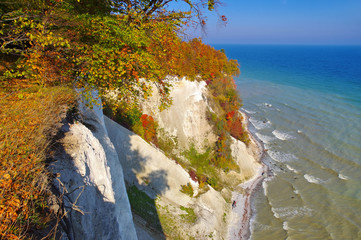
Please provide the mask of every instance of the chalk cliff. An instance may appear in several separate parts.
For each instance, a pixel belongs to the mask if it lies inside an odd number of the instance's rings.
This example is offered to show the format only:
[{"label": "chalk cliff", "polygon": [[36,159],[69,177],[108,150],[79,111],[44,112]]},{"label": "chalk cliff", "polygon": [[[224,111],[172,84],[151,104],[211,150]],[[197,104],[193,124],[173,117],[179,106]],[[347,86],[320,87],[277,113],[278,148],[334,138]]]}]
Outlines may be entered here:
[{"label": "chalk cliff", "polygon": [[80,108],[80,115],[83,121],[65,122],[61,130],[64,136],[60,141],[63,149],[59,149],[55,157],[55,162],[50,166],[57,177],[54,182],[60,194],[64,194],[63,201],[66,212],[65,222],[70,224],[63,230],[66,230],[68,239],[107,239],[111,240],[118,239],[137,239],[125,186],[122,167],[119,163],[119,159],[112,143],[109,138],[105,127],[101,108],[95,106],[93,110],[87,109],[82,105]]},{"label": "chalk cliff", "polygon": [[[225,239],[230,236],[228,227],[235,221],[235,215],[231,213],[232,190],[228,189],[217,191],[210,186],[201,189],[198,182],[192,180],[188,172],[175,161],[167,157],[163,152],[128,130],[103,115],[101,108],[95,106],[92,111],[82,105],[79,107],[80,119],[72,123],[68,122],[62,127],[63,136],[61,148],[52,167],[53,171],[58,174],[55,182],[60,193],[64,193],[64,203],[69,224],[67,231],[69,239],[163,239],[162,232],[155,234],[137,220],[139,216],[132,214],[127,194],[126,187],[135,186],[152,198],[163,229],[168,227],[167,231],[174,231],[179,238],[186,239],[193,237],[197,239]],[[153,116],[167,135],[178,139],[179,149],[188,149],[192,143],[200,151],[215,143],[217,139],[207,119],[207,111],[212,111],[207,101],[207,91],[205,82],[195,82],[172,79],[173,87],[171,94],[173,105],[167,110],[160,112],[158,98],[156,93],[143,104],[143,112]],[[252,142],[252,148],[247,148],[245,144],[233,138],[232,153],[240,168],[240,174],[233,171],[227,174],[222,173],[232,184],[249,179],[262,170],[255,157],[257,149]],[[194,190],[193,197],[180,191],[188,183]],[[232,231],[239,229],[233,226]]]},{"label": "chalk cliff", "polygon": [[142,103],[143,112],[152,116],[157,120],[160,128],[164,129],[168,137],[174,137],[178,140],[179,148],[182,149],[188,149],[193,143],[197,150],[201,151],[215,143],[217,139],[217,137],[207,119],[207,111],[213,111],[208,104],[207,97],[209,94],[204,81],[190,81],[185,78],[180,79],[168,77],[168,80],[173,86],[170,92],[170,96],[173,101],[171,106],[167,109],[163,111],[159,111],[160,101],[160,96],[154,87],[153,95]]}]

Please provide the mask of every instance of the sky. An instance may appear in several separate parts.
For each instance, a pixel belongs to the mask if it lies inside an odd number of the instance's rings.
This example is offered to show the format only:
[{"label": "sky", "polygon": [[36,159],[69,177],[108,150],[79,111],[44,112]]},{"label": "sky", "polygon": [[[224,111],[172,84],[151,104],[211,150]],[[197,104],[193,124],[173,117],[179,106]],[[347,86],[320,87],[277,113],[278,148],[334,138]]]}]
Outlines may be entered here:
[{"label": "sky", "polygon": [[224,15],[229,19],[226,26],[221,25],[217,14],[208,14],[206,26],[206,34],[202,34],[201,31],[188,31],[192,37],[201,37],[205,43],[212,44],[222,43],[223,44],[289,44],[316,45],[361,45],[361,0],[220,0],[225,4],[218,9],[218,15]]}]

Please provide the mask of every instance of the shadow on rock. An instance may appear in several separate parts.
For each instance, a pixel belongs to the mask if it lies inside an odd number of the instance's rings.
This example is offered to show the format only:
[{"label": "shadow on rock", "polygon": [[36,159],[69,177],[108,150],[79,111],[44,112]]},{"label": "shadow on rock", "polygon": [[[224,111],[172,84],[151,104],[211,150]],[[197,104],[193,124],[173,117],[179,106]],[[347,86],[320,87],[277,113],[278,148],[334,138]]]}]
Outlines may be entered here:
[{"label": "shadow on rock", "polygon": [[[127,190],[135,221],[138,226],[137,230],[138,238],[143,239],[155,238],[156,239],[165,239],[165,238],[157,211],[156,206],[156,200],[157,196],[164,195],[170,188],[168,181],[168,172],[162,168],[160,158],[165,155],[146,142],[137,135],[123,127],[106,117],[103,118],[110,138],[111,139],[118,154],[120,163],[123,167],[125,182],[126,180]],[[149,231],[144,231],[145,227]]]}]

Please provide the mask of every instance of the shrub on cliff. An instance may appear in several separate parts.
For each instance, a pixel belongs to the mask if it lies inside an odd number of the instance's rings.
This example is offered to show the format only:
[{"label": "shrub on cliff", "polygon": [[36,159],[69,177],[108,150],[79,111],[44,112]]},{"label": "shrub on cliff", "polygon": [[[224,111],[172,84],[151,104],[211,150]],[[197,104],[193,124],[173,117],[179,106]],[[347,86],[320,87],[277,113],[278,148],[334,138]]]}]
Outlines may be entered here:
[{"label": "shrub on cliff", "polygon": [[242,122],[243,120],[243,116],[237,111],[234,110],[226,114],[227,126],[227,130],[230,132],[231,136],[243,142],[248,146],[250,142],[248,132],[246,132]]},{"label": "shrub on cliff", "polygon": [[145,114],[144,114],[140,117],[141,123],[142,121],[142,126],[144,130],[144,138],[145,140],[154,144],[157,146],[157,137],[156,133],[157,125],[152,116]]}]

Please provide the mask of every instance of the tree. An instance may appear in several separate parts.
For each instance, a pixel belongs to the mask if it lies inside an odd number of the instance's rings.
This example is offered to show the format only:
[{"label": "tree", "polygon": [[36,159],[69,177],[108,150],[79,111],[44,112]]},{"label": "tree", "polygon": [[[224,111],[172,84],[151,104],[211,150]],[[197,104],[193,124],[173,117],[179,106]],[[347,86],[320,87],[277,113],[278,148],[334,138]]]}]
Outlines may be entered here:
[{"label": "tree", "polygon": [[[195,16],[201,17],[202,9],[207,9],[210,11],[214,10],[221,2],[214,0],[179,0],[181,1],[173,0],[109,0],[109,3],[112,8],[112,11],[128,15],[135,12],[141,15],[145,18],[149,18],[167,12],[167,16],[171,18],[180,17],[176,14],[173,14],[176,12],[175,9],[169,9],[171,8],[167,5],[171,3],[178,2],[185,3],[189,8],[189,13],[193,12]],[[178,13],[182,13],[179,10]]]},{"label": "tree", "polygon": [[[66,84],[72,86],[76,83],[79,88],[89,89],[98,88],[101,96],[111,89],[117,89],[119,94],[124,99],[124,105],[136,105],[138,100],[151,94],[152,90],[147,82],[154,82],[162,97],[162,108],[170,104],[168,84],[162,80],[168,74],[181,76],[190,75],[191,79],[198,75],[206,78],[223,75],[222,68],[231,68],[228,74],[232,75],[238,64],[227,64],[228,60],[225,56],[208,48],[202,43],[195,40],[189,46],[181,41],[177,34],[191,18],[204,26],[203,10],[212,11],[221,3],[214,0],[73,0],[18,0],[13,3],[7,2],[2,2],[0,21],[1,26],[0,35],[0,49],[2,54],[10,54],[19,56],[19,62],[16,69],[8,69],[3,80],[7,78],[23,78],[40,85],[53,85]],[[176,11],[170,7],[170,3],[179,4],[183,3],[189,7],[189,11]],[[217,59],[212,65],[206,66],[204,62]],[[186,50],[187,54],[181,53],[180,49]]]}]

